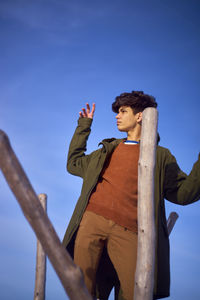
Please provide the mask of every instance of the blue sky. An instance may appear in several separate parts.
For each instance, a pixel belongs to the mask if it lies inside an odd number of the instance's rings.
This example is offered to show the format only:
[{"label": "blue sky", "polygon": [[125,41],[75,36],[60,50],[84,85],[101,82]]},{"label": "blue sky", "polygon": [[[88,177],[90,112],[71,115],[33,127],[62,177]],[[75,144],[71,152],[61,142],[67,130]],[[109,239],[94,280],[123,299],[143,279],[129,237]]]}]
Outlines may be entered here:
[{"label": "blue sky", "polygon": [[[96,110],[90,138],[88,142],[88,152],[95,150],[100,140],[107,137],[123,137],[116,129],[115,116],[111,110],[111,104],[116,96],[125,91],[140,90],[155,96],[158,102],[159,118],[159,130],[162,146],[169,148],[176,157],[181,168],[188,173],[197,159],[200,148],[199,118],[200,40],[200,4],[198,0],[106,0],[96,1],[82,0],[0,0],[0,126],[9,136],[12,146],[37,193],[48,193],[48,214],[60,238],[62,238],[80,192],[82,181],[66,172],[66,157],[70,140],[77,123],[78,113],[86,102],[96,102]],[[33,298],[34,286],[36,243],[34,233],[25,219],[17,202],[9,188],[2,174],[0,174],[0,263],[1,267],[0,280],[1,299],[10,300],[14,298],[22,300]],[[174,209],[180,216],[170,237],[171,249],[171,296],[167,299],[198,300],[200,295],[199,279],[200,275],[200,244],[199,235],[200,217],[199,202],[186,207],[181,207],[167,203],[167,215]],[[46,300],[66,299],[65,293],[50,264],[48,262]]]}]

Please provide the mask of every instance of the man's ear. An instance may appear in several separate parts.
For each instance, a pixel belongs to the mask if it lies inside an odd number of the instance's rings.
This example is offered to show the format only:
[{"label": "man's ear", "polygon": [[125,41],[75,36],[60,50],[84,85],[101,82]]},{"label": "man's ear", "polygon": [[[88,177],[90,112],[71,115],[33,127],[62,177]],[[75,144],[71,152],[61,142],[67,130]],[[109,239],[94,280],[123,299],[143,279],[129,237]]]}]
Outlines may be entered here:
[{"label": "man's ear", "polygon": [[139,123],[143,122],[142,121],[142,112],[138,112],[137,121]]}]

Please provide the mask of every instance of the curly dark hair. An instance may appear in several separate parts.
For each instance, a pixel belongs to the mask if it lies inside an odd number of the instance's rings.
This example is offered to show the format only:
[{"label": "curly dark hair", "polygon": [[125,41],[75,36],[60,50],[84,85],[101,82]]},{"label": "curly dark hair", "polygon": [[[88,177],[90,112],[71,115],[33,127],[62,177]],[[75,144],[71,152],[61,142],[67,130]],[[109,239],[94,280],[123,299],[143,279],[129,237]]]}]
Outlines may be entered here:
[{"label": "curly dark hair", "polygon": [[144,93],[143,91],[133,91],[130,93],[123,93],[115,98],[115,102],[112,103],[112,108],[113,112],[118,113],[120,107],[123,106],[128,106],[132,108],[134,113],[134,114],[143,111],[145,108],[150,107],[157,107],[157,102],[156,102],[154,97]]}]

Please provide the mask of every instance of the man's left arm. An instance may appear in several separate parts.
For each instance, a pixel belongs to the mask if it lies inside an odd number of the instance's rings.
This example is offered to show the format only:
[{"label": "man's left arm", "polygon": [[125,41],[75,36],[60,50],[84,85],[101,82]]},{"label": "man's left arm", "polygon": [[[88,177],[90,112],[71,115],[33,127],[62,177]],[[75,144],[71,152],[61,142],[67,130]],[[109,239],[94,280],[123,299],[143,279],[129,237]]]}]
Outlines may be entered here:
[{"label": "man's left arm", "polygon": [[164,191],[166,199],[174,203],[182,205],[186,205],[194,202],[200,199],[200,154],[189,175],[187,175],[182,171],[180,169],[178,165],[174,156],[169,152],[168,155],[168,160],[166,165]]}]

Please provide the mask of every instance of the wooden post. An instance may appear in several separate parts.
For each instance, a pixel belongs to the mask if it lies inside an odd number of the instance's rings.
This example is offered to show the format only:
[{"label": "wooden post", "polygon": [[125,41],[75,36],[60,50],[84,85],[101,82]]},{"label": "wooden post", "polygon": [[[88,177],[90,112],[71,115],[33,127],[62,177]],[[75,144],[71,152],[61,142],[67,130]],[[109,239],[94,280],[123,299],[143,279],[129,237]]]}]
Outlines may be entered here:
[{"label": "wooden post", "polygon": [[[37,246],[36,265],[35,284],[34,296],[34,300],[45,300],[45,293],[46,273],[46,256],[41,244],[38,239],[37,242]],[[38,197],[45,212],[47,211],[47,195],[45,194],[39,194]]]},{"label": "wooden post", "polygon": [[134,300],[153,300],[154,275],[155,253],[155,229],[154,206],[154,176],[155,158],[157,139],[157,110],[154,108],[146,108],[143,113],[142,126],[140,149],[140,154],[138,168],[138,243],[137,262],[135,278]]},{"label": "wooden post", "polygon": [[169,236],[179,216],[178,215],[176,212],[171,212],[169,216],[167,222],[168,234]]},{"label": "wooden post", "polygon": [[71,300],[92,300],[92,299],[85,286],[81,270],[74,263],[66,250],[61,243],[54,229],[37,196],[31,185],[10,144],[7,136],[4,132],[0,130],[0,167],[2,171],[22,210],[40,242],[45,252],[48,256],[66,292]]}]

